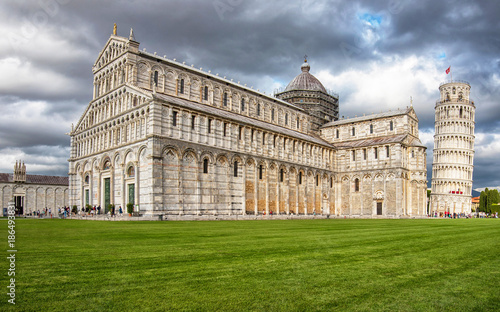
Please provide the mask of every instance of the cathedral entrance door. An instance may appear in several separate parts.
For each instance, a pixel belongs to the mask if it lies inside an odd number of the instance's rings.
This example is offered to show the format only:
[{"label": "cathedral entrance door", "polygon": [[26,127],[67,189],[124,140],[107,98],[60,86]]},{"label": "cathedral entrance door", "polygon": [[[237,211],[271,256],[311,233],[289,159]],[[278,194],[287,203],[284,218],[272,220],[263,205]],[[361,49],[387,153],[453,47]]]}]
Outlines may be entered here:
[{"label": "cathedral entrance door", "polygon": [[109,212],[108,211],[108,207],[110,204],[110,178],[105,178],[104,181],[104,205],[105,213]]},{"label": "cathedral entrance door", "polygon": [[135,184],[128,184],[128,203],[136,204],[135,203]]},{"label": "cathedral entrance door", "polygon": [[382,215],[382,202],[377,202],[377,215]]},{"label": "cathedral entrance door", "polygon": [[85,205],[89,205],[90,204],[89,199],[89,190],[87,190],[89,189],[85,190]]}]

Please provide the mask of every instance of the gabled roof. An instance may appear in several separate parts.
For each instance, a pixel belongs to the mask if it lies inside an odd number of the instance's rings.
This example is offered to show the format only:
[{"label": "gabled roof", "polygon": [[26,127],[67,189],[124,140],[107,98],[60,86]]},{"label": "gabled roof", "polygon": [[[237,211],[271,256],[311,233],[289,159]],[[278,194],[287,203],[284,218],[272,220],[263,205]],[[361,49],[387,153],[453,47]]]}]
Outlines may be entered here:
[{"label": "gabled roof", "polygon": [[367,147],[377,145],[389,144],[396,143],[403,143],[407,144],[411,146],[420,147],[426,147],[420,141],[419,139],[409,135],[410,134],[400,134],[398,135],[394,135],[379,137],[368,138],[366,139],[355,140],[344,142],[333,143],[332,145],[338,149],[351,148]]},{"label": "gabled roof", "polygon": [[407,134],[402,134],[398,135],[394,135],[381,137],[377,137],[365,139],[355,140],[344,142],[333,143],[333,145],[338,148],[347,148],[366,147],[376,145],[396,143],[403,143],[405,138],[406,138]]},{"label": "gabled roof", "polygon": [[198,103],[168,95],[159,93],[152,95],[157,99],[183,107],[212,115],[216,117],[218,116],[252,126],[264,129],[291,137],[307,141],[332,148],[332,145],[318,137],[303,133],[290,129],[245,116],[239,114],[203,104]]},{"label": "gabled roof", "polygon": [[[26,174],[26,184],[30,184],[51,185],[60,185],[69,186],[69,177],[59,176],[34,175],[30,175]],[[12,183],[14,182],[13,178],[13,174],[5,173],[0,173],[0,182],[8,182]]]},{"label": "gabled roof", "polygon": [[[122,37],[115,35],[111,35],[107,42],[106,43],[103,48],[100,52],[93,66],[95,67],[99,62],[99,61],[103,56],[105,53],[107,49],[111,44],[113,42],[118,42],[124,45],[122,53],[126,51],[125,46],[127,43],[127,38]],[[97,69],[99,68],[94,68]]]},{"label": "gabled roof", "polygon": [[376,114],[374,114],[363,116],[353,118],[345,119],[334,121],[332,121],[322,126],[321,128],[324,128],[334,126],[359,122],[363,121],[367,121],[382,118],[391,117],[413,113],[413,117],[416,118],[416,114],[414,112],[413,107],[409,107],[409,108],[402,110],[384,112]]}]

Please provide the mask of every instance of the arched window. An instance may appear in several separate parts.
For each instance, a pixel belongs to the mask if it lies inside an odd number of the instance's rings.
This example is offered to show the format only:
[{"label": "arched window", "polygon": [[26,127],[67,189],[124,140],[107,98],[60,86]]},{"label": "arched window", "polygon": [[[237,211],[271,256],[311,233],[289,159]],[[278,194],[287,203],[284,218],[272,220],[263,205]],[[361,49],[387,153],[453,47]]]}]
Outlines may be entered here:
[{"label": "arched window", "polygon": [[130,166],[127,171],[127,176],[130,177],[134,177],[135,175],[135,168],[132,166]]},{"label": "arched window", "polygon": [[394,124],[393,121],[390,121],[390,131],[393,131]]},{"label": "arched window", "polygon": [[316,175],[316,186],[319,186],[319,175]]},{"label": "arched window", "polygon": [[89,184],[89,179],[90,181],[89,175],[86,175],[84,180],[85,182],[85,184]]},{"label": "arched window", "polygon": [[458,98],[459,100],[463,100],[463,94],[464,93],[460,92]]},{"label": "arched window", "polygon": [[260,111],[261,109],[260,104],[257,104],[257,115],[260,116]]},{"label": "arched window", "polygon": [[245,100],[243,97],[241,100],[241,111],[243,112],[245,109]]},{"label": "arched window", "polygon": [[354,149],[352,152],[352,160],[355,161],[356,159],[356,152]]},{"label": "arched window", "polygon": [[339,131],[337,128],[336,133],[336,137],[338,140],[339,136]]},{"label": "arched window", "polygon": [[285,125],[288,125],[288,113],[286,113],[285,116]]},{"label": "arched window", "polygon": [[177,125],[177,116],[178,112],[177,111],[173,111],[172,114],[172,124],[175,128]]},{"label": "arched window", "polygon": [[352,130],[352,136],[355,136],[355,127],[353,127]]},{"label": "arched window", "polygon": [[275,118],[275,112],[274,107],[271,112],[271,118],[273,122]]},{"label": "arched window", "polygon": [[179,88],[178,92],[181,94],[184,94],[184,79],[181,79],[179,83]]},{"label": "arched window", "polygon": [[460,108],[459,117],[462,118],[463,114],[463,108],[462,107]]},{"label": "arched window", "polygon": [[281,169],[280,172],[280,182],[283,182],[284,180],[284,169]]},{"label": "arched window", "polygon": [[453,87],[452,92],[452,94],[456,94],[456,89],[457,88]]},{"label": "arched window", "polygon": [[154,77],[153,82],[154,80],[154,86],[158,86],[158,71],[155,71],[154,73]]},{"label": "arched window", "polygon": [[203,100],[208,100],[208,86],[205,86],[204,89],[204,96]]},{"label": "arched window", "polygon": [[260,165],[259,168],[259,179],[262,180],[263,174],[263,165]]},{"label": "arched window", "polygon": [[206,174],[208,173],[208,162],[209,162],[208,158],[205,158],[203,161],[203,173]]},{"label": "arched window", "polygon": [[359,192],[359,180],[357,177],[354,182],[355,182],[354,185],[355,183],[354,188],[355,186],[355,192]]},{"label": "arched window", "polygon": [[302,172],[299,172],[299,185],[302,184]]},{"label": "arched window", "polygon": [[234,161],[234,170],[233,168],[234,173],[234,177],[238,177],[238,161]]},{"label": "arched window", "polygon": [[297,117],[296,124],[296,128],[299,129],[300,127],[300,122],[299,117]]},{"label": "arched window", "polygon": [[373,134],[373,124],[370,124],[370,134]]},{"label": "arched window", "polygon": [[227,92],[224,92],[223,97],[223,106],[227,106],[228,97]]}]

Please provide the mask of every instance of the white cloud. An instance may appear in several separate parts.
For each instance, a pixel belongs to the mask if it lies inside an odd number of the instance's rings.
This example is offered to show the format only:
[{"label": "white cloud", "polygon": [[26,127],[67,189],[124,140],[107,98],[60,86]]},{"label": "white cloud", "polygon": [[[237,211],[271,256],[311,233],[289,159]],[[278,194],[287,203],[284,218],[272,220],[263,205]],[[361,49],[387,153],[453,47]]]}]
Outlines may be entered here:
[{"label": "white cloud", "polygon": [[500,144],[497,143],[500,141],[500,134],[490,133],[475,133],[475,158],[487,159],[496,160],[500,154]]},{"label": "white cloud", "polygon": [[376,113],[398,108],[403,108],[410,105],[410,95],[414,99],[413,104],[419,116],[419,109],[426,110],[427,113],[433,110],[435,101],[438,97],[439,77],[439,70],[433,60],[422,57],[410,56],[405,58],[397,57],[388,57],[380,61],[371,61],[363,70],[351,69],[335,75],[324,69],[315,75],[327,88],[335,90],[340,94],[340,114],[345,116],[366,113]]},{"label": "white cloud", "polygon": [[0,92],[6,94],[19,94],[34,91],[40,96],[55,94],[70,94],[77,91],[76,85],[74,80],[59,73],[46,69],[42,69],[35,67],[30,61],[22,62],[19,58],[11,57],[0,59],[0,71],[3,75],[0,75]]},{"label": "white cloud", "polygon": [[15,162],[20,160],[25,162],[28,174],[43,174],[47,172],[50,172],[55,175],[66,175],[68,171],[68,164],[67,160],[69,153],[69,147],[51,146],[41,146],[38,152],[34,153],[26,153],[23,149],[15,148],[8,148],[1,150],[0,163],[0,172],[7,173],[12,173]]}]

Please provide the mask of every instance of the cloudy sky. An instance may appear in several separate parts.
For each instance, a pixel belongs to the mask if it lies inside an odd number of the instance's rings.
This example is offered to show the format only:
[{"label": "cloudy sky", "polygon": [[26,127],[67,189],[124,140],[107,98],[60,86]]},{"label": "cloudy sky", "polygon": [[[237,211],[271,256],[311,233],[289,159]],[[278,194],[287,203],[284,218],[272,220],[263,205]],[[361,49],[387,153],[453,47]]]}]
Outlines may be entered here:
[{"label": "cloudy sky", "polygon": [[203,68],[269,93],[284,87],[300,72],[303,56],[307,53],[312,73],[329,89],[340,95],[340,115],[347,117],[403,108],[410,105],[410,96],[420,121],[420,139],[427,145],[429,182],[431,171],[434,128],[434,106],[439,97],[438,85],[451,77],[444,72],[451,65],[453,79],[470,81],[476,108],[476,132],[474,188],[500,187],[500,162],[496,159],[500,154],[500,74],[500,1],[435,0],[335,1],[305,0],[287,1],[248,0],[91,1],[69,0],[3,0],[0,4],[0,138],[0,172],[11,172],[16,159],[24,159],[31,174],[67,175],[69,151],[69,138],[66,134],[82,114],[92,95],[92,65],[112,32],[114,22],[118,24],[118,35],[128,36],[131,26],[141,48]]}]

